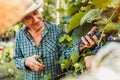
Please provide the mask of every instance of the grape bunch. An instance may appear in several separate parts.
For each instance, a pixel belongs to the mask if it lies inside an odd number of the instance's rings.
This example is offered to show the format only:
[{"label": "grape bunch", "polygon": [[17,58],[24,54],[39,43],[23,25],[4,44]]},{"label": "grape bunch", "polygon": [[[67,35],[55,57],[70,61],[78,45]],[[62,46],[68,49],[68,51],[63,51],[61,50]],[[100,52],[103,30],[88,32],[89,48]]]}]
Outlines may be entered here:
[{"label": "grape bunch", "polygon": [[120,39],[115,39],[111,36],[110,36],[107,38],[108,42],[120,42]]},{"label": "grape bunch", "polygon": [[96,55],[96,54],[101,47],[100,46],[96,46],[94,50],[93,49],[93,54]]},{"label": "grape bunch", "polygon": [[[92,34],[88,34],[85,36],[89,36],[93,41],[93,38],[92,38],[94,35],[99,39],[101,35],[101,34],[102,33],[98,32],[97,28],[96,30],[94,30]],[[83,47],[84,45],[83,41],[81,39],[79,42],[79,47]],[[93,48],[90,49],[93,51],[93,49],[97,46],[95,45]],[[86,37],[84,37],[86,40],[87,41]]]},{"label": "grape bunch", "polygon": [[107,37],[108,42],[110,42],[114,40],[112,36],[108,36],[108,39]]}]

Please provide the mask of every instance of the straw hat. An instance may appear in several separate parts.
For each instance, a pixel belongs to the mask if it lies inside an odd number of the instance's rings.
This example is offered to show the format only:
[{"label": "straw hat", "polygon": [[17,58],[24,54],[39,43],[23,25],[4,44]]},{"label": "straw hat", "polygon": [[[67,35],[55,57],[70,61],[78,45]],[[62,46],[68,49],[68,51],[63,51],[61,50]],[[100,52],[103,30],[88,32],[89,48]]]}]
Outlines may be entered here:
[{"label": "straw hat", "polygon": [[15,24],[19,21],[25,16],[29,13],[39,8],[40,8],[43,3],[43,0],[33,0],[35,1],[31,0],[9,0],[11,1],[0,0],[0,35],[6,32],[7,31],[9,27]]},{"label": "straw hat", "polygon": [[43,3],[43,0],[34,0],[36,1],[30,0],[25,0],[26,5],[29,5],[27,9],[25,11],[25,15],[26,15],[31,12],[41,7]]}]

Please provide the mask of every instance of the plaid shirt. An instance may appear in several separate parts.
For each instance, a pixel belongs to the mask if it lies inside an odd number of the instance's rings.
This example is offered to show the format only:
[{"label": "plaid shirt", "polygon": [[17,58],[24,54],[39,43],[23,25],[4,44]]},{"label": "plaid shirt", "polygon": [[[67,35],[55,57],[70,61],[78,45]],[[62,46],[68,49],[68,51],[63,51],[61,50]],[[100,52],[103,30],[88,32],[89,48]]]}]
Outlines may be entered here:
[{"label": "plaid shirt", "polygon": [[[59,46],[58,43],[59,38],[64,34],[64,32],[58,25],[51,23],[47,22],[49,21],[44,21],[45,25],[45,27],[42,33],[42,39],[39,45],[40,46],[35,46],[35,44],[33,40],[30,36],[30,35],[27,31],[27,27],[24,27],[17,32],[15,42],[15,53],[13,59],[14,57],[14,61],[17,67],[17,68],[22,69],[25,71],[25,79],[23,80],[41,80],[41,78],[42,78],[44,74],[49,73],[52,75],[52,80],[57,80],[57,75],[62,74],[61,69],[59,64],[55,64],[56,61],[59,61],[60,56],[62,55],[66,56],[70,56],[70,55],[72,51],[77,51],[75,52],[79,53],[78,48],[78,46],[77,45],[72,47],[73,48],[69,48],[63,45]],[[45,65],[45,69],[43,71],[37,72],[33,71],[27,67],[25,67],[24,62],[25,58],[29,57],[33,55],[41,55],[42,53],[43,57],[47,57],[44,60]]]}]

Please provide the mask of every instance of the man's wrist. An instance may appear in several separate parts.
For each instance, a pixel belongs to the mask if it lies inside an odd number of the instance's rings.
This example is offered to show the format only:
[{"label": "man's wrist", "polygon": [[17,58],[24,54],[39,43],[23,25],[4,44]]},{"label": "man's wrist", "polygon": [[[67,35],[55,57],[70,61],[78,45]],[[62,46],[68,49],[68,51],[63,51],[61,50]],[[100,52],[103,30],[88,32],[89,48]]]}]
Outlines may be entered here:
[{"label": "man's wrist", "polygon": [[27,60],[27,58],[25,58],[24,63],[25,67],[28,67]]}]

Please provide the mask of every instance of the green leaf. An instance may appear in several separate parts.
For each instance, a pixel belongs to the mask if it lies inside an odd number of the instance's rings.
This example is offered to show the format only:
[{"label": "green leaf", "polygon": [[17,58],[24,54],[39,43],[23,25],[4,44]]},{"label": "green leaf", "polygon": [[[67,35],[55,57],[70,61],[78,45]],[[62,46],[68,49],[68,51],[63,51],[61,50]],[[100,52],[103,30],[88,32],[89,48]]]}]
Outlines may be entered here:
[{"label": "green leaf", "polygon": [[68,47],[72,47],[74,45],[72,43],[68,43],[67,45]]},{"label": "green leaf", "polygon": [[69,43],[72,39],[72,37],[71,37],[68,35],[67,34],[66,39]]},{"label": "green leaf", "polygon": [[61,68],[62,70],[65,69],[65,64],[61,64]]},{"label": "green leaf", "polygon": [[116,30],[116,28],[115,23],[114,25],[111,21],[110,23],[107,23],[107,24],[104,28],[105,31]]},{"label": "green leaf", "polygon": [[75,69],[78,69],[80,65],[79,63],[75,63],[74,65]]},{"label": "green leaf", "polygon": [[119,32],[120,34],[120,23],[116,23],[118,24],[115,24],[116,28]]},{"label": "green leaf", "polygon": [[93,4],[97,7],[95,8],[99,8],[106,9],[108,5],[113,1],[111,0],[105,0],[107,1],[103,0],[93,0]]},{"label": "green leaf", "polygon": [[81,4],[76,4],[78,5],[72,4],[70,4],[66,11],[68,15],[72,15],[78,12],[79,12],[79,8],[81,7]]},{"label": "green leaf", "polygon": [[99,9],[93,9],[91,10],[84,15],[80,21],[80,25],[84,24],[85,22],[93,20],[100,17],[102,11]]},{"label": "green leaf", "polygon": [[35,2],[37,0],[32,0]]},{"label": "green leaf", "polygon": [[45,74],[43,78],[40,80],[51,80],[52,78],[50,73],[46,73],[48,74]]},{"label": "green leaf", "polygon": [[77,44],[80,40],[82,36],[84,36],[90,31],[93,26],[92,24],[87,23],[83,24],[83,25],[78,27],[73,31],[72,36],[72,42],[73,44]]},{"label": "green leaf", "polygon": [[112,0],[112,2],[107,6],[115,8],[116,7],[120,4],[120,0]]},{"label": "green leaf", "polygon": [[73,63],[77,62],[79,58],[79,54],[75,52],[72,52],[70,59],[71,58],[73,62]]},{"label": "green leaf", "polygon": [[80,25],[80,20],[85,13],[86,12],[79,12],[81,13],[76,13],[70,21],[68,28],[68,32],[72,31],[74,29]]},{"label": "green leaf", "polygon": [[64,68],[67,69],[71,66],[72,62],[70,61],[72,60],[66,59],[64,61]]},{"label": "green leaf", "polygon": [[93,55],[93,51],[91,51],[91,50],[86,48],[86,49],[83,50],[81,54],[83,54],[81,55],[85,57],[86,56]]},{"label": "green leaf", "polygon": [[64,12],[66,10],[63,8],[59,8],[54,11],[60,12]]},{"label": "green leaf", "polygon": [[102,18],[96,22],[95,23],[95,24],[100,25],[105,25],[107,23],[108,19],[103,17],[104,18]]},{"label": "green leaf", "polygon": [[63,42],[66,38],[67,35],[65,34],[59,39],[59,43]]},{"label": "green leaf", "polygon": [[71,18],[68,28],[68,32],[70,32],[74,29],[78,27],[80,25],[80,21],[83,16],[90,10],[90,7],[89,6],[85,8],[85,12],[81,12],[77,13]]}]

